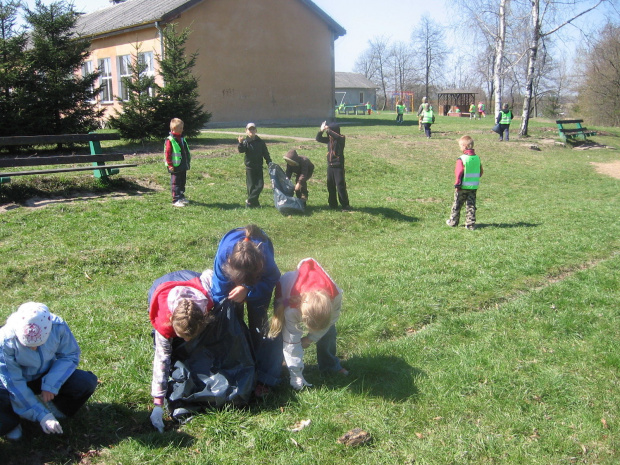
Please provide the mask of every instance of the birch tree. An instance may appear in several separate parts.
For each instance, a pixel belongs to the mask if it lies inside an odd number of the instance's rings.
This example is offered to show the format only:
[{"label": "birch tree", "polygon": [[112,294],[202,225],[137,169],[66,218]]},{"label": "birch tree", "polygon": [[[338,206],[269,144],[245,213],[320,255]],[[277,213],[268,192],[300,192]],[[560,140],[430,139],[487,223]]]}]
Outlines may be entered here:
[{"label": "birch tree", "polygon": [[[543,10],[541,14],[541,0],[530,0],[531,11],[530,14],[531,19],[530,32],[530,43],[528,51],[528,61],[524,103],[522,119],[520,131],[520,135],[526,136],[528,131],[528,127],[532,102],[534,81],[537,63],[539,45],[541,40],[555,33],[578,18],[592,11],[607,0],[596,0],[593,5],[572,16],[571,18],[558,24],[552,24],[546,32],[541,29],[546,15],[556,13],[560,8],[566,11],[566,6],[567,2],[549,1],[542,0]],[[575,7],[584,3],[578,0],[573,0],[568,3]]]},{"label": "birch tree", "polygon": [[428,96],[431,83],[435,82],[440,75],[445,60],[448,54],[448,50],[443,39],[443,32],[442,27],[425,14],[421,18],[419,26],[412,32],[412,38],[417,54],[422,57],[424,78],[425,95]]}]

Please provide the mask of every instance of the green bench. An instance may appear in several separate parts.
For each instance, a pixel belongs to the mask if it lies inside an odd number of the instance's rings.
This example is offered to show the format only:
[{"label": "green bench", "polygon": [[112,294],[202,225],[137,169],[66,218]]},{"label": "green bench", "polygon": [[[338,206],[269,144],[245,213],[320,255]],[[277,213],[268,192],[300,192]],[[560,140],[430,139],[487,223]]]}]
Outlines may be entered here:
[{"label": "green bench", "polygon": [[[90,142],[90,154],[71,154],[47,156],[32,155],[24,156],[0,153],[0,184],[10,182],[12,177],[19,176],[79,171],[93,171],[93,175],[97,178],[107,179],[111,175],[118,174],[121,168],[138,166],[137,164],[127,163],[106,165],[106,162],[117,162],[124,161],[124,153],[102,153],[100,141],[105,140],[120,140],[120,135],[109,133],[90,133],[88,134],[72,134],[56,135],[0,137],[0,147],[61,145]],[[51,165],[67,165],[60,168],[32,169],[21,171],[3,171],[2,168],[41,167]],[[89,166],[75,166],[87,164]]]},{"label": "green bench", "polygon": [[[560,138],[565,142],[576,140],[586,141],[588,136],[596,135],[595,131],[588,130],[587,128],[582,126],[583,120],[581,119],[574,119],[572,120],[556,120],[557,125]],[[565,127],[565,125],[573,126],[575,127]]]}]

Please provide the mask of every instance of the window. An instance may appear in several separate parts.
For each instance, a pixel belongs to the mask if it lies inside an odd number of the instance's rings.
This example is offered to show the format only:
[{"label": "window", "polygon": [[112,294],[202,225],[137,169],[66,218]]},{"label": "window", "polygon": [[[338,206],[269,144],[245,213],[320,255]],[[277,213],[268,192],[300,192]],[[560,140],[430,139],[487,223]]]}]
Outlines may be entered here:
[{"label": "window", "polygon": [[123,78],[127,78],[131,79],[131,55],[122,55],[117,57],[118,61],[119,86],[119,90],[118,94],[121,99],[125,101],[129,100],[129,92],[126,85],[123,81]]},{"label": "window", "polygon": [[[84,78],[93,73],[93,64],[91,61],[87,61],[83,63],[81,70],[82,78]],[[91,85],[88,90],[90,92],[93,94],[93,98],[89,101],[93,102],[95,101],[94,96],[94,86]]]},{"label": "window", "polygon": [[[141,76],[145,76],[152,77],[154,76],[153,56],[153,52],[151,50],[150,52],[138,53],[138,60],[139,68],[141,71]],[[148,96],[154,96],[154,91],[152,87],[149,87],[148,92]]]},{"label": "window", "polygon": [[364,98],[364,93],[362,92],[360,92],[359,97],[359,103],[361,104],[365,103]]},{"label": "window", "polygon": [[110,58],[98,59],[98,64],[100,75],[100,83],[99,81],[101,87],[100,100],[103,103],[109,103],[113,101],[112,82],[112,76],[111,69]]}]

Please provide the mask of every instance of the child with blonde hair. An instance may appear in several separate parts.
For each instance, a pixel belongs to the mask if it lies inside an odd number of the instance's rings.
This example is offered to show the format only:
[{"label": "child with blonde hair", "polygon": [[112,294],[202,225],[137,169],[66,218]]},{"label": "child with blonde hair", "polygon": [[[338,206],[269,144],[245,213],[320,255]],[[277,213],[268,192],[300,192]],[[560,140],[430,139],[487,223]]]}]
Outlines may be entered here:
[{"label": "child with blonde hair", "polygon": [[191,156],[188,145],[185,139],[182,135],[184,128],[184,124],[182,120],[178,118],[173,118],[170,123],[170,133],[165,142],[164,150],[165,154],[165,162],[167,169],[171,176],[171,189],[173,206],[178,207],[185,207],[189,202],[185,196],[187,172],[190,168]]},{"label": "child with blonde hair", "polygon": [[454,201],[452,207],[450,216],[446,223],[449,227],[454,227],[458,226],[460,219],[460,212],[464,203],[466,206],[466,228],[470,230],[475,230],[476,214],[476,196],[483,170],[480,159],[474,150],[474,141],[470,136],[464,135],[458,141],[460,149],[463,154],[457,159],[455,167]]},{"label": "child with blonde hair", "polygon": [[[335,372],[345,375],[349,372],[342,367],[336,353],[336,331],[335,324],[340,315],[343,293],[316,260],[307,257],[298,264],[297,270],[284,273],[276,287],[275,308],[270,328],[269,337],[275,337],[282,334],[284,358],[290,374],[290,385],[297,390],[310,385],[303,376],[304,365],[303,360],[304,350],[314,341],[317,345],[317,359],[320,370]],[[303,337],[304,327],[309,333]]]}]

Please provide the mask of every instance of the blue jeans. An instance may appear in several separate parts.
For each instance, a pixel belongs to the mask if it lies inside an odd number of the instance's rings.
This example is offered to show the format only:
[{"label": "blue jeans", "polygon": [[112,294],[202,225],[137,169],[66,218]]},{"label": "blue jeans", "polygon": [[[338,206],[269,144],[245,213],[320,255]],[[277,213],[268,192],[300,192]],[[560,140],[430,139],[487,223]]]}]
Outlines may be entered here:
[{"label": "blue jeans", "polygon": [[[75,414],[94,392],[97,386],[97,376],[90,372],[76,369],[61,387],[58,393],[54,398],[53,402],[58,409],[67,416],[70,417]],[[20,424],[20,417],[14,412],[11,404],[9,391],[5,387],[0,385],[0,436],[6,434]],[[28,383],[28,387],[37,395],[41,392],[41,377]]]},{"label": "blue jeans", "polygon": [[[283,353],[282,349],[283,343],[281,334],[272,340],[267,337],[269,325],[267,310],[271,299],[264,301],[246,301],[248,316],[248,327],[250,332],[250,336],[256,359],[257,381],[268,386],[276,386],[280,381],[282,370]],[[243,306],[239,306],[241,309],[241,318],[242,316]]]},{"label": "blue jeans", "polygon": [[336,341],[337,333],[335,325],[332,325],[322,338],[317,343],[317,359],[319,370],[324,371],[338,371],[342,369],[339,358],[336,355]]}]

